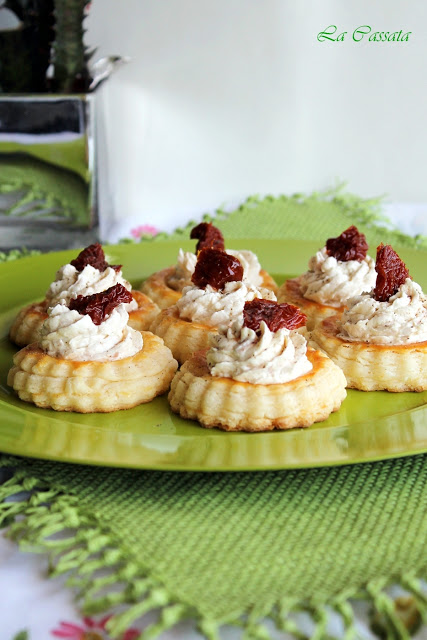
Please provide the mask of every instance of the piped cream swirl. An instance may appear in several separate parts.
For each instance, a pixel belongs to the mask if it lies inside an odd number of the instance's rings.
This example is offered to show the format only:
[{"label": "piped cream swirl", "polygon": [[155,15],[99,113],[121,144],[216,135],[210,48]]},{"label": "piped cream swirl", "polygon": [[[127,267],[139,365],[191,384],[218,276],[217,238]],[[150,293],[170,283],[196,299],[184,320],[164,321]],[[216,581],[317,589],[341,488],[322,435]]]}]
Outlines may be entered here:
[{"label": "piped cream swirl", "polygon": [[240,318],[229,328],[222,328],[218,333],[210,337],[211,348],[207,353],[207,360],[211,375],[215,376],[231,378],[235,380],[255,384],[278,384],[287,382],[307,373],[313,368],[306,355],[307,345],[305,338],[299,333],[283,328],[275,332],[271,332],[263,320],[260,325],[260,337],[250,328],[243,326]]},{"label": "piped cream swirl", "polygon": [[268,289],[258,288],[248,283],[239,281],[226,283],[224,289],[219,291],[209,285],[204,288],[200,288],[193,286],[185,287],[180,298],[176,304],[181,318],[210,326],[217,327],[223,325],[229,326],[237,317],[243,313],[245,302],[258,298],[262,298],[270,300],[276,300],[274,293]]},{"label": "piped cream swirl", "polygon": [[239,260],[242,265],[244,273],[243,274],[243,280],[248,282],[255,286],[260,286],[263,281],[261,274],[260,275],[261,267],[257,255],[251,251],[247,250],[226,250],[226,252]]},{"label": "piped cream swirl", "polygon": [[404,284],[400,286],[396,294],[390,297],[388,301],[383,302],[375,300],[370,293],[348,300],[348,309],[343,313],[338,336],[348,341],[357,341],[377,344],[398,345],[427,341],[427,298],[418,284],[407,278]]},{"label": "piped cream swirl", "polygon": [[191,279],[193,273],[197,262],[197,255],[191,252],[184,252],[180,247],[178,254],[176,268],[168,279],[167,284],[169,287],[177,291],[182,291],[183,288],[192,284]]},{"label": "piped cream swirl", "polygon": [[[180,248],[177,259],[177,264],[174,271],[169,278],[167,282],[168,286],[177,291],[182,291],[183,288],[192,284],[191,280],[197,261],[197,255],[193,253],[184,251]],[[248,282],[256,287],[262,285],[261,266],[255,253],[248,250],[226,250],[226,253],[235,257],[240,261],[243,268],[243,281]]]},{"label": "piped cream swirl", "polygon": [[50,356],[76,361],[110,361],[130,357],[142,349],[143,345],[142,334],[128,326],[128,314],[123,304],[116,307],[106,319],[99,325],[94,324],[89,315],[81,315],[78,311],[69,309],[66,305],[58,304],[48,310],[49,315],[42,327],[40,346]]},{"label": "piped cream swirl", "polygon": [[301,292],[304,297],[322,304],[337,307],[346,305],[348,299],[369,291],[375,286],[376,278],[375,261],[369,256],[362,260],[339,261],[334,257],[327,254],[325,246],[309,260],[309,270],[300,276],[299,283]]},{"label": "piped cream swirl", "polygon": [[[60,303],[68,306],[71,299],[75,299],[78,295],[86,296],[101,292],[120,283],[130,292],[132,288],[130,283],[123,278],[121,270],[117,271],[111,267],[107,267],[103,272],[90,265],[86,265],[80,273],[72,264],[66,264],[57,271],[55,281],[51,283],[46,295],[49,306],[54,306]],[[127,312],[136,309],[138,305],[135,300],[126,305]]]}]

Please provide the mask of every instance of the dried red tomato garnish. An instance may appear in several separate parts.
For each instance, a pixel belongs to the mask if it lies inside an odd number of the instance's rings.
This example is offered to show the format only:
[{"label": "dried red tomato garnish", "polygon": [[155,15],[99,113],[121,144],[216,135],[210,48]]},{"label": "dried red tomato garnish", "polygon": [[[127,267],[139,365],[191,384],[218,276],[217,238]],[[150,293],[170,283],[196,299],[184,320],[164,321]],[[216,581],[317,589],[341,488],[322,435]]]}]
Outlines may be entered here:
[{"label": "dried red tomato garnish", "polygon": [[200,250],[198,258],[192,278],[192,282],[198,287],[202,288],[209,285],[218,290],[222,289],[227,282],[236,281],[241,281],[243,277],[243,267],[238,259],[222,251],[209,248]]},{"label": "dried red tomato garnish", "polygon": [[366,256],[368,248],[365,235],[359,232],[356,226],[352,225],[339,236],[335,238],[329,238],[326,242],[326,249],[329,256],[333,256],[340,261],[344,261],[355,260],[361,262]]},{"label": "dried red tomato garnish", "polygon": [[77,271],[82,272],[86,265],[90,265],[99,271],[103,271],[109,267],[113,268],[116,272],[121,269],[121,265],[110,265],[105,259],[105,255],[102,246],[98,243],[94,243],[81,251],[76,259],[72,260],[70,264],[75,267]]},{"label": "dried red tomato garnish", "polygon": [[192,229],[190,236],[191,240],[197,238],[199,240],[196,246],[196,254],[204,248],[211,248],[219,250],[224,250],[224,239],[220,230],[211,223],[202,222]]},{"label": "dried red tomato garnish", "polygon": [[377,272],[376,284],[373,293],[375,300],[384,302],[394,295],[409,276],[409,271],[404,263],[390,245],[384,245],[381,243],[377,249],[376,264],[375,268]]},{"label": "dried red tomato garnish", "polygon": [[271,331],[274,332],[284,327],[290,330],[299,328],[306,324],[306,315],[300,311],[298,307],[285,303],[278,303],[274,301],[262,299],[255,299],[245,303],[243,314],[244,326],[248,327],[258,333],[260,324],[263,320]]},{"label": "dried red tomato garnish", "polygon": [[113,310],[117,306],[122,303],[130,303],[133,299],[132,295],[122,284],[117,284],[102,292],[86,296],[79,295],[76,299],[72,299],[69,304],[69,309],[78,311],[82,315],[89,315],[95,325],[100,325],[103,321]]}]

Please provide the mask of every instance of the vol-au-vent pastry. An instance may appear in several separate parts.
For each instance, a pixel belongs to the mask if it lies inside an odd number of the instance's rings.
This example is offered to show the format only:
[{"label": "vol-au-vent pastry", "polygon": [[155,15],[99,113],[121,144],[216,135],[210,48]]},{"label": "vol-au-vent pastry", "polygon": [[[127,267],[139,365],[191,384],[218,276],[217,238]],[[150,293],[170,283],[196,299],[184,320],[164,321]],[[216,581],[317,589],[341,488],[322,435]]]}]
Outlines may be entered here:
[{"label": "vol-au-vent pastry", "polygon": [[255,286],[267,288],[275,292],[277,290],[277,286],[273,279],[266,271],[262,269],[256,254],[248,250],[226,250],[223,236],[220,230],[211,223],[202,222],[192,229],[190,239],[198,239],[195,253],[179,250],[176,265],[162,270],[151,275],[144,283],[141,290],[149,296],[162,309],[170,307],[180,299],[183,289],[192,284],[192,278],[197,260],[197,255],[203,248],[210,248],[225,251],[239,260],[243,268],[243,281]]},{"label": "vol-au-vent pastry", "polygon": [[287,302],[298,306],[307,316],[307,327],[310,331],[318,321],[330,315],[335,315],[342,312],[346,307],[348,299],[355,296],[371,290],[375,284],[376,276],[374,259],[367,255],[368,245],[365,237],[354,225],[343,231],[339,237],[327,239],[325,246],[316,253],[309,261],[309,270],[300,276],[287,280],[280,288],[277,295],[279,302]]},{"label": "vol-au-vent pastry", "polygon": [[142,332],[129,327],[126,306],[132,302],[132,294],[120,283],[103,292],[71,299],[67,304],[61,302],[49,308],[48,317],[43,324],[39,343],[33,343],[20,350],[13,358],[14,365],[9,372],[8,382],[22,400],[33,403],[39,407],[50,408],[59,411],[72,411],[84,413],[113,411],[130,408],[149,401],[166,391],[177,368],[177,363],[161,339],[149,332]]},{"label": "vol-au-vent pastry", "polygon": [[9,335],[10,339],[19,346],[23,346],[39,340],[42,325],[48,316],[48,308],[54,306],[59,303],[67,305],[70,301],[80,295],[85,296],[99,293],[117,284],[121,284],[132,293],[132,301],[126,305],[129,316],[129,325],[138,330],[146,330],[159,311],[157,305],[141,292],[136,290],[132,290],[131,284],[122,277],[121,265],[110,265],[106,262],[104,252],[100,244],[95,243],[81,251],[77,258],[59,269],[54,280],[47,291],[43,301],[28,305],[21,310],[12,324]]},{"label": "vol-au-vent pastry", "polygon": [[390,245],[380,245],[377,250],[376,267],[377,276],[375,286],[371,292],[355,297],[348,301],[348,307],[341,316],[331,316],[318,324],[312,334],[313,341],[330,356],[343,371],[347,379],[348,387],[366,391],[385,390],[396,392],[407,391],[422,391],[427,389],[427,298],[420,286],[412,280],[406,266]]},{"label": "vol-au-vent pastry", "polygon": [[271,290],[255,286],[243,280],[243,266],[237,258],[221,250],[206,248],[199,251],[196,265],[192,277],[192,284],[183,289],[182,295],[175,305],[163,310],[153,321],[150,330],[163,338],[164,342],[171,350],[175,358],[182,363],[198,350],[207,348],[210,334],[216,334],[219,326],[231,324],[243,311],[245,302],[257,298],[264,298],[275,300],[275,295]]},{"label": "vol-au-vent pastry", "polygon": [[296,330],[305,324],[306,316],[295,306],[269,300],[255,299],[245,303],[243,313],[228,327],[224,326],[209,338],[209,350],[195,353],[174,376],[168,398],[172,410],[186,418],[198,420],[201,425],[208,428],[215,427],[229,431],[259,431],[305,427],[327,418],[331,412],[338,410],[346,395],[346,380],[341,370],[322,352],[308,347],[304,336]]}]

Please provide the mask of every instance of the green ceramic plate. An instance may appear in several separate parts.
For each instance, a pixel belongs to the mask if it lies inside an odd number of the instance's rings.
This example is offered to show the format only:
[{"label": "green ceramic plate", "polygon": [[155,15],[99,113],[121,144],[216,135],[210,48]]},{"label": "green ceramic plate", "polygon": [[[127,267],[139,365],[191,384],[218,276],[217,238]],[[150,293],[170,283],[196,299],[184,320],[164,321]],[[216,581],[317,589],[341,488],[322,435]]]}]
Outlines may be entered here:
[{"label": "green ceramic plate", "polygon": [[[76,250],[23,259],[0,265],[0,448],[3,452],[38,458],[95,465],[176,470],[251,470],[297,468],[355,463],[427,452],[427,392],[394,394],[383,392],[366,393],[350,391],[340,410],[325,421],[307,429],[256,434],[234,433],[203,429],[195,422],[183,420],[170,411],[165,397],[133,409],[109,414],[69,414],[40,409],[19,400],[6,385],[7,374],[15,349],[7,339],[8,328],[13,317],[23,304],[42,299],[57,269],[76,255]],[[122,263],[125,276],[136,286],[150,273],[175,262],[179,246],[192,250],[194,243],[165,242],[107,247],[106,252],[111,264]],[[286,276],[298,274],[306,269],[308,259],[321,243],[289,241],[242,240],[228,243],[231,248],[248,248],[256,251],[263,265],[281,283]],[[411,250],[401,253],[416,280],[426,288],[427,282],[423,265],[426,256]]]}]

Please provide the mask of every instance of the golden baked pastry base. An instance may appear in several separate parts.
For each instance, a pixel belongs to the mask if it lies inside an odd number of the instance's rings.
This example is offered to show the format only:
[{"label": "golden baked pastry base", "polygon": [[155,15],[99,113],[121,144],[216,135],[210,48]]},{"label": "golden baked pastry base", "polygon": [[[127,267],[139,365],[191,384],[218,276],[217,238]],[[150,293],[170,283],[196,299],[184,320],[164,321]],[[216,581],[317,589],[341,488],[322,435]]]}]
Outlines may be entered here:
[{"label": "golden baked pastry base", "polygon": [[134,329],[140,331],[147,331],[155,317],[159,314],[160,310],[158,306],[146,295],[141,292],[136,290],[132,290],[132,295],[134,299],[138,304],[138,308],[129,312],[129,317],[128,324]]},{"label": "golden baked pastry base", "polygon": [[156,303],[160,309],[165,309],[175,304],[181,298],[181,292],[173,289],[167,285],[168,280],[173,274],[175,270],[174,266],[163,269],[153,274],[147,278],[141,287],[141,291],[151,298]]},{"label": "golden baked pastry base", "polygon": [[300,308],[307,316],[307,328],[309,331],[313,330],[316,324],[328,316],[340,314],[345,310],[345,306],[339,308],[326,305],[308,299],[303,296],[300,289],[300,277],[289,279],[278,289],[277,296],[279,303],[286,302],[294,305]]},{"label": "golden baked pastry base", "polygon": [[[49,303],[45,300],[39,303],[33,303],[23,308],[18,314],[12,324],[9,334],[10,340],[20,347],[39,341],[42,326],[48,315],[47,311]],[[147,330],[153,320],[159,314],[159,308],[151,299],[139,291],[132,291],[132,295],[139,307],[129,313],[129,320],[128,324],[133,328],[140,331]]]},{"label": "golden baked pastry base", "polygon": [[217,333],[217,329],[206,325],[181,319],[177,307],[171,307],[162,311],[154,320],[150,327],[150,331],[161,337],[172,352],[173,355],[181,365],[197,351],[209,348],[209,335]]},{"label": "golden baked pastry base", "polygon": [[276,295],[278,288],[277,284],[270,274],[266,271],[262,269],[261,268],[260,273],[260,274],[262,278],[262,282],[260,286],[264,288],[271,289],[269,290],[273,291]]},{"label": "golden baked pastry base", "polygon": [[52,357],[44,353],[36,343],[28,345],[15,354],[13,359],[14,365],[9,372],[7,382],[17,393],[21,400],[34,403],[38,407],[51,408],[57,411],[73,411],[81,413],[110,412],[130,408],[149,401],[155,397],[166,392],[177,368],[177,364],[170,351],[158,337],[149,332],[143,332],[144,348],[133,356],[119,360],[104,362],[93,361],[79,362]]},{"label": "golden baked pastry base", "polygon": [[247,431],[252,432],[301,427],[307,427],[316,422],[324,420],[334,411],[338,410],[346,395],[345,387],[346,383],[344,375],[338,367],[321,352],[308,348],[307,355],[313,366],[312,372],[284,384],[260,385],[211,376],[204,351],[197,353],[181,367],[173,379],[168,399],[172,410],[185,418],[198,420],[202,426],[209,428],[216,427],[228,431]]},{"label": "golden baked pastry base", "polygon": [[[160,309],[165,309],[170,307],[176,303],[181,297],[181,291],[174,290],[167,284],[170,278],[175,273],[175,267],[173,266],[154,273],[141,285],[141,290],[153,300],[158,305]],[[277,285],[273,278],[265,270],[261,270],[262,282],[261,286],[276,292],[277,290]]]},{"label": "golden baked pastry base", "polygon": [[338,337],[340,315],[327,318],[317,325],[312,334],[312,342],[326,352],[329,356],[343,371],[346,377],[348,388],[369,391],[384,390],[395,392],[414,391],[418,392],[427,390],[427,342],[414,343],[403,345],[382,345],[359,342],[348,342]]},{"label": "golden baked pastry base", "polygon": [[43,302],[30,304],[22,308],[14,320],[10,328],[9,335],[10,340],[20,347],[23,347],[31,343],[39,341],[41,328],[48,316],[47,311],[48,305],[45,299]]}]

